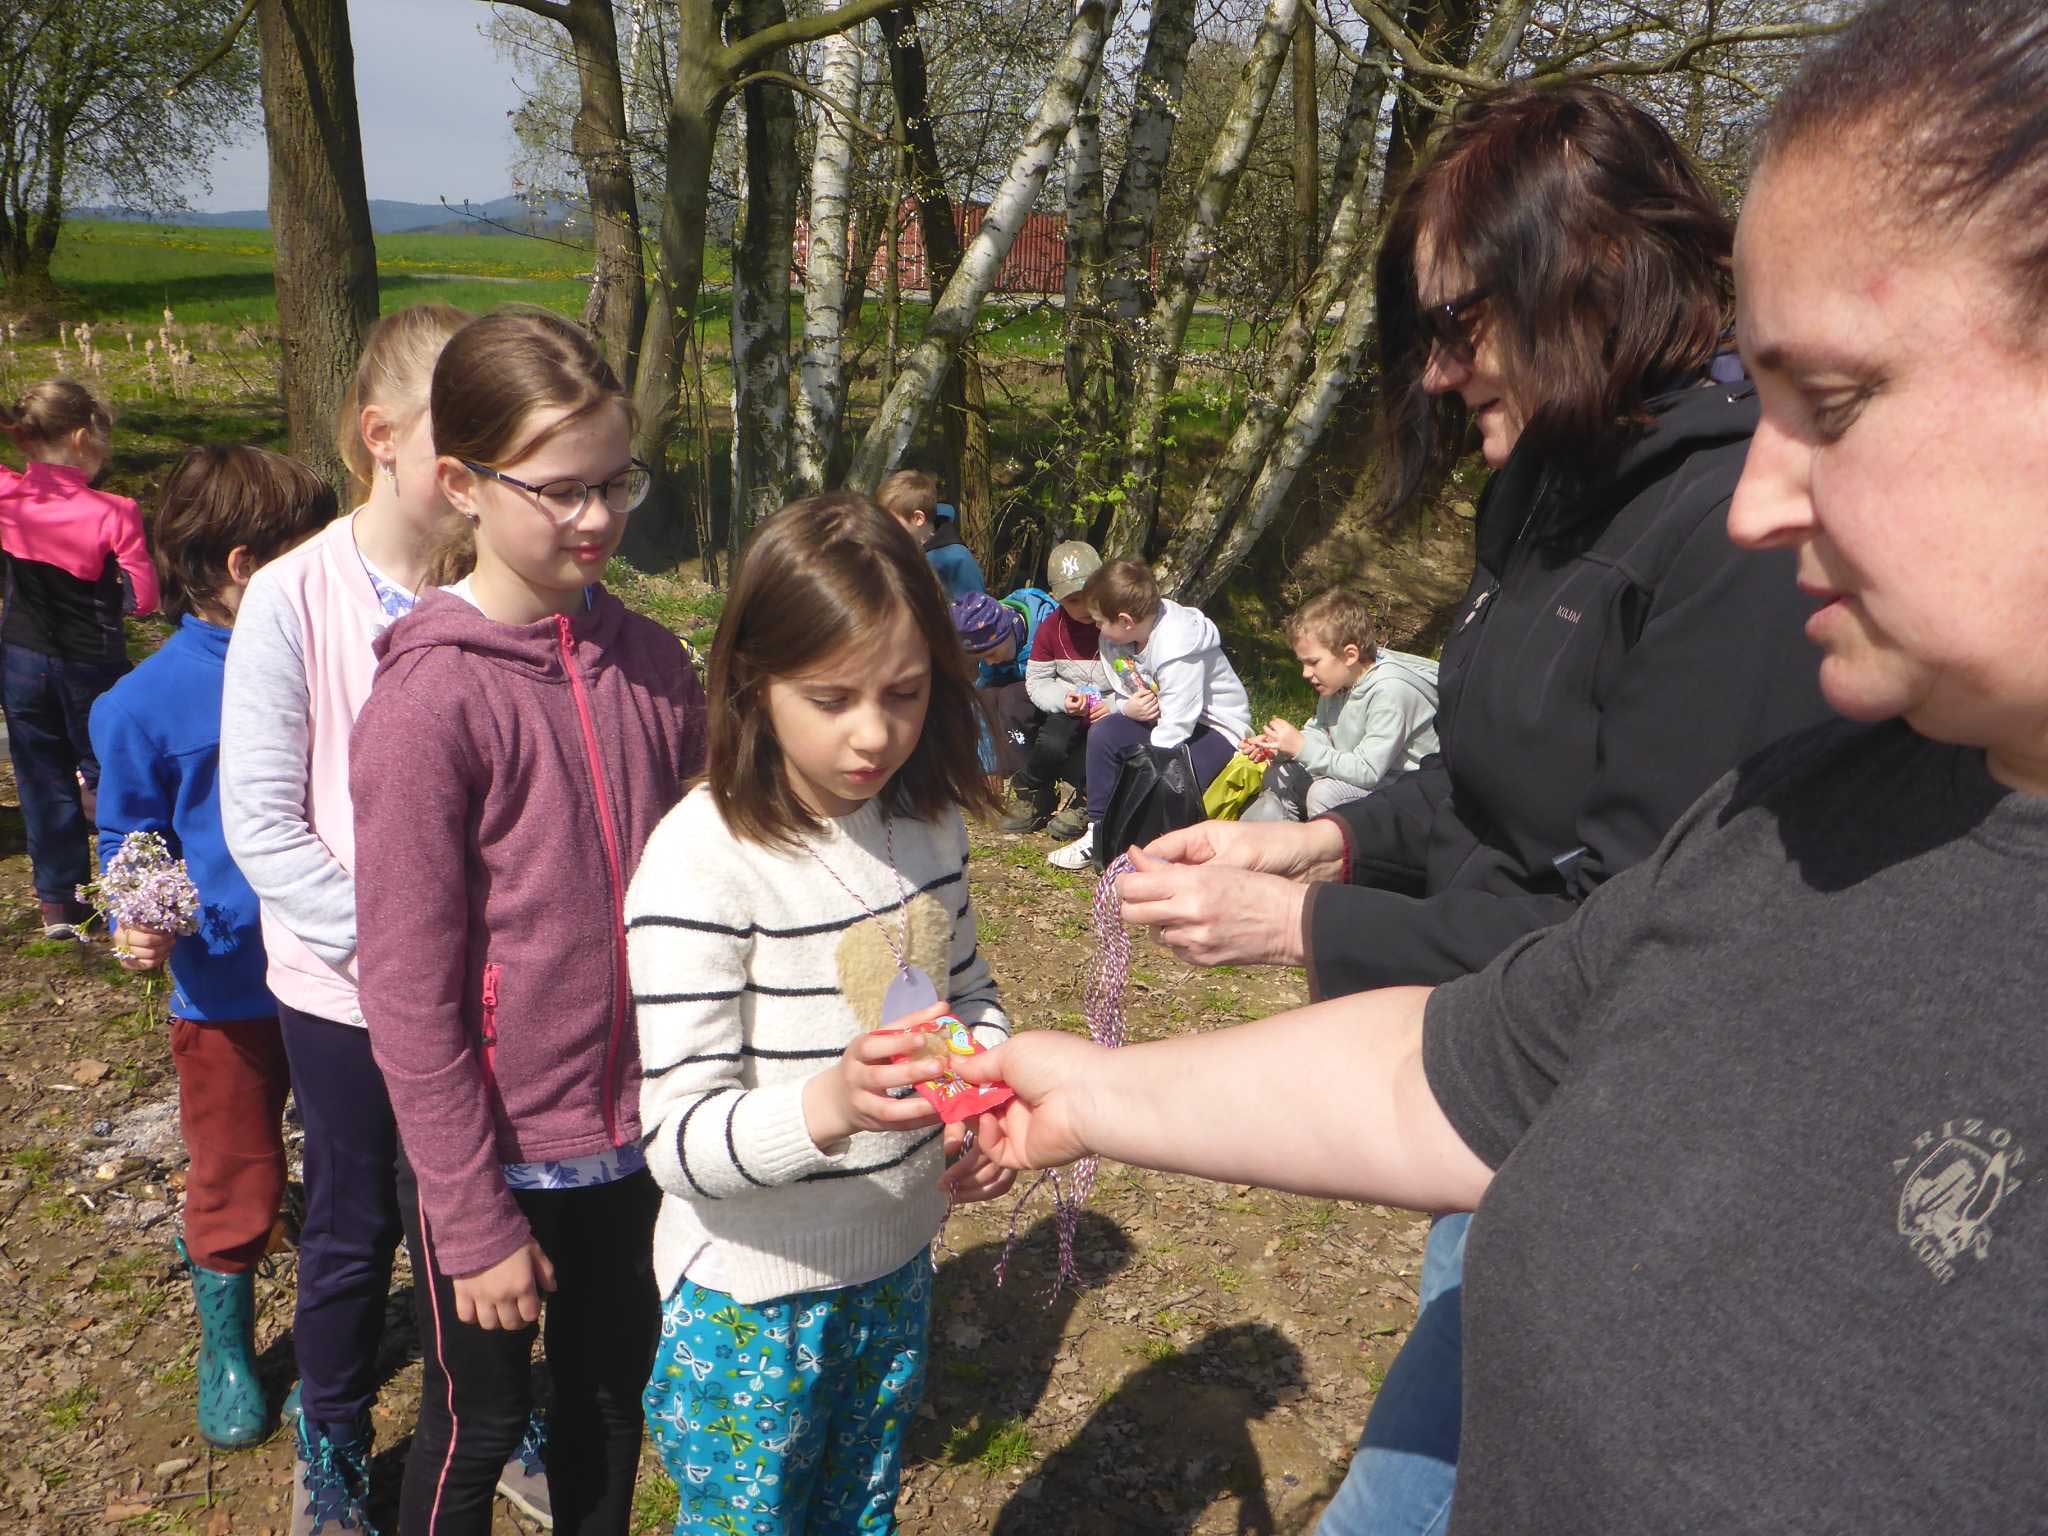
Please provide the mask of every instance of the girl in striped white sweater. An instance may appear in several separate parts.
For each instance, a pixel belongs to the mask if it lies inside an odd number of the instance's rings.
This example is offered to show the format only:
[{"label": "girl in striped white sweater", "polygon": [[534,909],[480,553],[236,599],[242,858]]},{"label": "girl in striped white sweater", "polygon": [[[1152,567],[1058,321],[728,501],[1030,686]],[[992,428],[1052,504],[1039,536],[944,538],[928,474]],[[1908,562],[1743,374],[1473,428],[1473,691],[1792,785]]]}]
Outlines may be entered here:
[{"label": "girl in striped white sweater", "polygon": [[997,1197],[1011,1179],[968,1148],[909,1087],[937,1071],[888,1032],[951,1012],[989,1046],[1009,1031],[992,976],[976,946],[961,808],[990,809],[978,762],[973,682],[936,582],[910,535],[865,497],[837,492],[794,503],[765,523],[745,554],[711,654],[709,776],[653,832],[627,897],[629,957],[643,1061],[642,1118],[649,1166],[665,1193],[654,1240],[663,1334],[645,1405],[658,1448],[682,1495],[676,1530],[892,1530],[903,1442],[922,1391],[931,1290],[930,1244],[950,1202]]}]

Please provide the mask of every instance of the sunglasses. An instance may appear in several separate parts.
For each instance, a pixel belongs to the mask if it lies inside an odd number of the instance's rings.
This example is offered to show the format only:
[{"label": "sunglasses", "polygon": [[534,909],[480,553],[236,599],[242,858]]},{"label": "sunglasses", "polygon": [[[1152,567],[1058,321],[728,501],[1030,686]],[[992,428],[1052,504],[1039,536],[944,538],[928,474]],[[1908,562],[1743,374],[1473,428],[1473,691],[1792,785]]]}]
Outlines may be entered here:
[{"label": "sunglasses", "polygon": [[479,463],[461,460],[465,468],[528,493],[555,528],[565,529],[579,520],[593,495],[601,496],[610,512],[621,516],[631,512],[645,501],[652,488],[652,470],[636,459],[608,480],[594,484],[580,479],[561,479],[539,484],[529,483]]},{"label": "sunglasses", "polygon": [[1470,363],[1475,351],[1472,333],[1476,317],[1472,312],[1490,297],[1490,285],[1481,285],[1445,302],[1419,307],[1424,334],[1447,356],[1461,363]]}]

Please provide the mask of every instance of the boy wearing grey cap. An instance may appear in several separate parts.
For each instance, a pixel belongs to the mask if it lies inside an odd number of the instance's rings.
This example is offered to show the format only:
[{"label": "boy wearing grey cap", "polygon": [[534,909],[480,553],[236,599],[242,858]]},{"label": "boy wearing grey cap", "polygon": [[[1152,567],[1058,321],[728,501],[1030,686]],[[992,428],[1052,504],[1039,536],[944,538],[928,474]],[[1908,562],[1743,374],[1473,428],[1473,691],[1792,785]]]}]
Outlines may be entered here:
[{"label": "boy wearing grey cap", "polygon": [[1079,807],[1053,815],[1059,784],[1065,782],[1084,792],[1088,725],[1112,710],[1102,699],[1110,690],[1108,674],[1099,654],[1099,633],[1080,595],[1088,579],[1103,564],[1100,554],[1085,541],[1069,540],[1054,547],[1048,559],[1047,589],[1059,604],[1037,627],[1024,679],[1031,703],[1044,717],[1026,756],[1025,767],[1012,779],[1017,803],[1000,824],[1008,832],[1049,831],[1056,839],[1072,839],[1086,829],[1086,812]]}]

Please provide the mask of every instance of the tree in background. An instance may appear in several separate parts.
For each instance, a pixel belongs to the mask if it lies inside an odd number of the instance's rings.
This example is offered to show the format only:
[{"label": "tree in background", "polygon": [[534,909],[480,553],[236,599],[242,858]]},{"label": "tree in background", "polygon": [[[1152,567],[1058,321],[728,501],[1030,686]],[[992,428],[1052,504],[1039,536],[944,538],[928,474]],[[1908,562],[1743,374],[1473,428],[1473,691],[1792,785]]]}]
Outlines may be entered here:
[{"label": "tree in background", "polygon": [[339,486],[347,483],[335,444],[335,419],[367,333],[378,313],[376,257],[365,190],[353,51],[346,0],[255,0],[269,169],[269,212],[274,245],[281,366],[290,451]]},{"label": "tree in background", "polygon": [[[236,0],[5,0],[0,6],[0,277],[13,294],[34,296],[48,289],[51,262],[66,209],[92,198],[164,212],[184,206],[179,188],[205,185],[204,172],[211,153],[254,117],[255,52],[245,46],[212,51],[235,24]],[[171,95],[171,88],[203,62],[211,67],[189,88]]]}]

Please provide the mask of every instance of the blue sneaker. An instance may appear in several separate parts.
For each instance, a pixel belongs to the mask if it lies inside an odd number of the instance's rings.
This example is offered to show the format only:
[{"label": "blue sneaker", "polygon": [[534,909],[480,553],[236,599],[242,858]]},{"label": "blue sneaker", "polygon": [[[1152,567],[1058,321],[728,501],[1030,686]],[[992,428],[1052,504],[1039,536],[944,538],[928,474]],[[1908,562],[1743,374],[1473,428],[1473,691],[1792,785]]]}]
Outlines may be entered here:
[{"label": "blue sneaker", "polygon": [[315,1424],[302,1413],[296,1384],[284,1407],[283,1420],[294,1436],[295,1464],[289,1536],[379,1536],[366,1511],[369,1483],[368,1466],[373,1437],[367,1418],[344,1433],[337,1433],[337,1426]]},{"label": "blue sneaker", "polygon": [[549,1531],[554,1530],[549,1489],[545,1470],[546,1418],[536,1409],[530,1415],[525,1433],[514,1455],[505,1463],[496,1490],[524,1515]]}]

